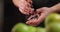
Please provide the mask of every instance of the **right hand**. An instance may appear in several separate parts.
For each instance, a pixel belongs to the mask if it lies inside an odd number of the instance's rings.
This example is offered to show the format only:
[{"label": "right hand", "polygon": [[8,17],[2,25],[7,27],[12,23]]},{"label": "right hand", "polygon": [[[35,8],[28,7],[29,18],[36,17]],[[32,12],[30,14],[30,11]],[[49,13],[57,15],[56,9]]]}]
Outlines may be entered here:
[{"label": "right hand", "polygon": [[32,4],[32,1],[30,0],[20,0],[19,3],[18,7],[20,12],[26,15],[28,15],[33,12],[33,10],[35,9],[31,8]]},{"label": "right hand", "polygon": [[[32,20],[31,17],[34,17],[34,16],[32,16],[28,18],[29,20],[26,22],[26,24],[32,25],[32,26],[36,26],[43,22],[42,22],[49,14],[52,13],[52,9],[47,7],[43,7],[36,10],[37,13],[41,13],[39,14],[38,18],[33,18]],[[35,15],[35,14],[34,14]],[[38,14],[37,14],[38,15]],[[30,19],[29,18],[30,18]]]}]

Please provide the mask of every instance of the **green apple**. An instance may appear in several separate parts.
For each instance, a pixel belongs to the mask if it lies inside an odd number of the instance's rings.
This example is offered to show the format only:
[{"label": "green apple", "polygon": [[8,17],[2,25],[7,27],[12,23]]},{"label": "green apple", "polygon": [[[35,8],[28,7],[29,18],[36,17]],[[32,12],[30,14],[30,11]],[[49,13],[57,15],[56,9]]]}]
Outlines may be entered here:
[{"label": "green apple", "polygon": [[11,32],[28,32],[28,26],[22,23],[17,23],[19,24],[16,24],[13,28]]},{"label": "green apple", "polygon": [[51,13],[53,14],[49,14],[47,18],[45,20],[45,24],[47,32],[60,32],[60,14],[56,13]]},{"label": "green apple", "polygon": [[28,32],[36,32],[36,27],[30,26],[29,25],[29,29]]},{"label": "green apple", "polygon": [[13,27],[12,32],[35,32],[36,31],[36,27],[30,26],[27,25],[22,23],[19,23],[17,24]]},{"label": "green apple", "polygon": [[35,32],[46,32],[46,29],[41,27],[39,27],[35,30],[38,30]]},{"label": "green apple", "polygon": [[55,22],[53,23],[52,21],[51,25],[50,23],[48,29],[47,27],[47,32],[60,32],[60,23]]},{"label": "green apple", "polygon": [[60,14],[56,13],[53,13],[49,14],[47,18],[45,20],[45,24],[46,26],[53,22],[60,22]]}]

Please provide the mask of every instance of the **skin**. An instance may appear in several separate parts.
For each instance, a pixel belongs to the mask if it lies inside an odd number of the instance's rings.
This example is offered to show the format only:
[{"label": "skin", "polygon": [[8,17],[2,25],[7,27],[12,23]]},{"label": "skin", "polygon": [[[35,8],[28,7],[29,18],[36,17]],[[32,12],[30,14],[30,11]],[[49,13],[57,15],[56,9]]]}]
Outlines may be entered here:
[{"label": "skin", "polygon": [[[57,4],[51,7],[48,8],[48,7],[42,7],[42,8],[36,9],[37,13],[40,13],[40,16],[38,16],[38,19],[37,18],[29,19],[29,18],[31,18],[31,17],[28,18],[29,20],[25,23],[33,26],[36,26],[39,25],[51,13],[53,12],[60,12],[60,3]],[[22,13],[26,15],[29,15],[29,13],[32,13],[32,11],[34,11],[34,9],[30,7],[32,7],[32,1],[31,0],[23,0],[22,2],[21,0],[18,1],[18,0],[13,0],[13,2],[15,4],[15,6],[17,6],[19,8],[19,10]],[[32,17],[34,17],[35,14]],[[26,1],[25,3],[24,1]],[[21,5],[23,6],[21,7]],[[21,2],[19,3],[19,2]],[[24,5],[26,5],[24,6]],[[23,9],[23,8],[25,8]],[[23,5],[22,4],[23,4]],[[27,7],[27,8],[26,7]],[[31,11],[31,12],[30,11]]]},{"label": "skin", "polygon": [[33,13],[31,12],[35,9],[31,8],[32,6],[32,1],[30,0],[13,0],[14,5],[18,8],[19,8],[19,10],[22,14],[29,15],[31,13]]},{"label": "skin", "polygon": [[60,3],[57,4],[49,8],[47,7],[43,7],[36,10],[38,12],[40,12],[40,17],[39,15],[38,19],[33,19],[26,22],[26,23],[30,25],[35,26],[39,25],[50,13],[56,12],[60,12]]}]

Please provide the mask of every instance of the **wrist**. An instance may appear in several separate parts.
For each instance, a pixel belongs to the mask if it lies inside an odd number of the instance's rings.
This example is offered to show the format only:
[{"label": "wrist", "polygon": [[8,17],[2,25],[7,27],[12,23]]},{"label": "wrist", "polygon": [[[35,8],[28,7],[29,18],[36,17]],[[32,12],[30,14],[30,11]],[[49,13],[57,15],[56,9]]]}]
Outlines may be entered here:
[{"label": "wrist", "polygon": [[50,7],[51,11],[53,12],[57,12],[58,11],[57,7]]},{"label": "wrist", "polygon": [[57,4],[51,7],[51,9],[55,12],[59,12],[60,10],[60,3]]}]

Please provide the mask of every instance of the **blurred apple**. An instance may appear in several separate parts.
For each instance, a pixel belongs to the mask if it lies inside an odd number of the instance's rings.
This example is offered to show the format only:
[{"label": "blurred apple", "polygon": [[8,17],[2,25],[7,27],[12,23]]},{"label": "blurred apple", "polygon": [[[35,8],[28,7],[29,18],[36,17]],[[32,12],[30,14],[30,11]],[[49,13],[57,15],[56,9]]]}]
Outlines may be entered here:
[{"label": "blurred apple", "polygon": [[48,16],[45,20],[45,24],[47,31],[48,32],[60,32],[60,14],[56,13],[53,13],[49,15]]},{"label": "blurred apple", "polygon": [[36,27],[30,26],[29,25],[29,29],[28,32],[36,32]]},{"label": "blurred apple", "polygon": [[35,32],[36,30],[36,28],[32,26],[28,26],[28,25],[21,23],[17,23],[19,24],[16,24],[13,28],[11,32]]},{"label": "blurred apple", "polygon": [[60,22],[60,14],[56,13],[52,13],[49,15],[48,16],[45,20],[45,24],[46,26],[53,22]]},{"label": "blurred apple", "polygon": [[46,32],[45,28],[39,27],[38,26],[36,30],[38,31],[35,32]]},{"label": "blurred apple", "polygon": [[60,23],[55,22],[48,25],[50,26],[47,28],[47,32],[60,32]]},{"label": "blurred apple", "polygon": [[28,26],[22,23],[19,23],[17,24],[13,27],[12,32],[28,32]]}]

